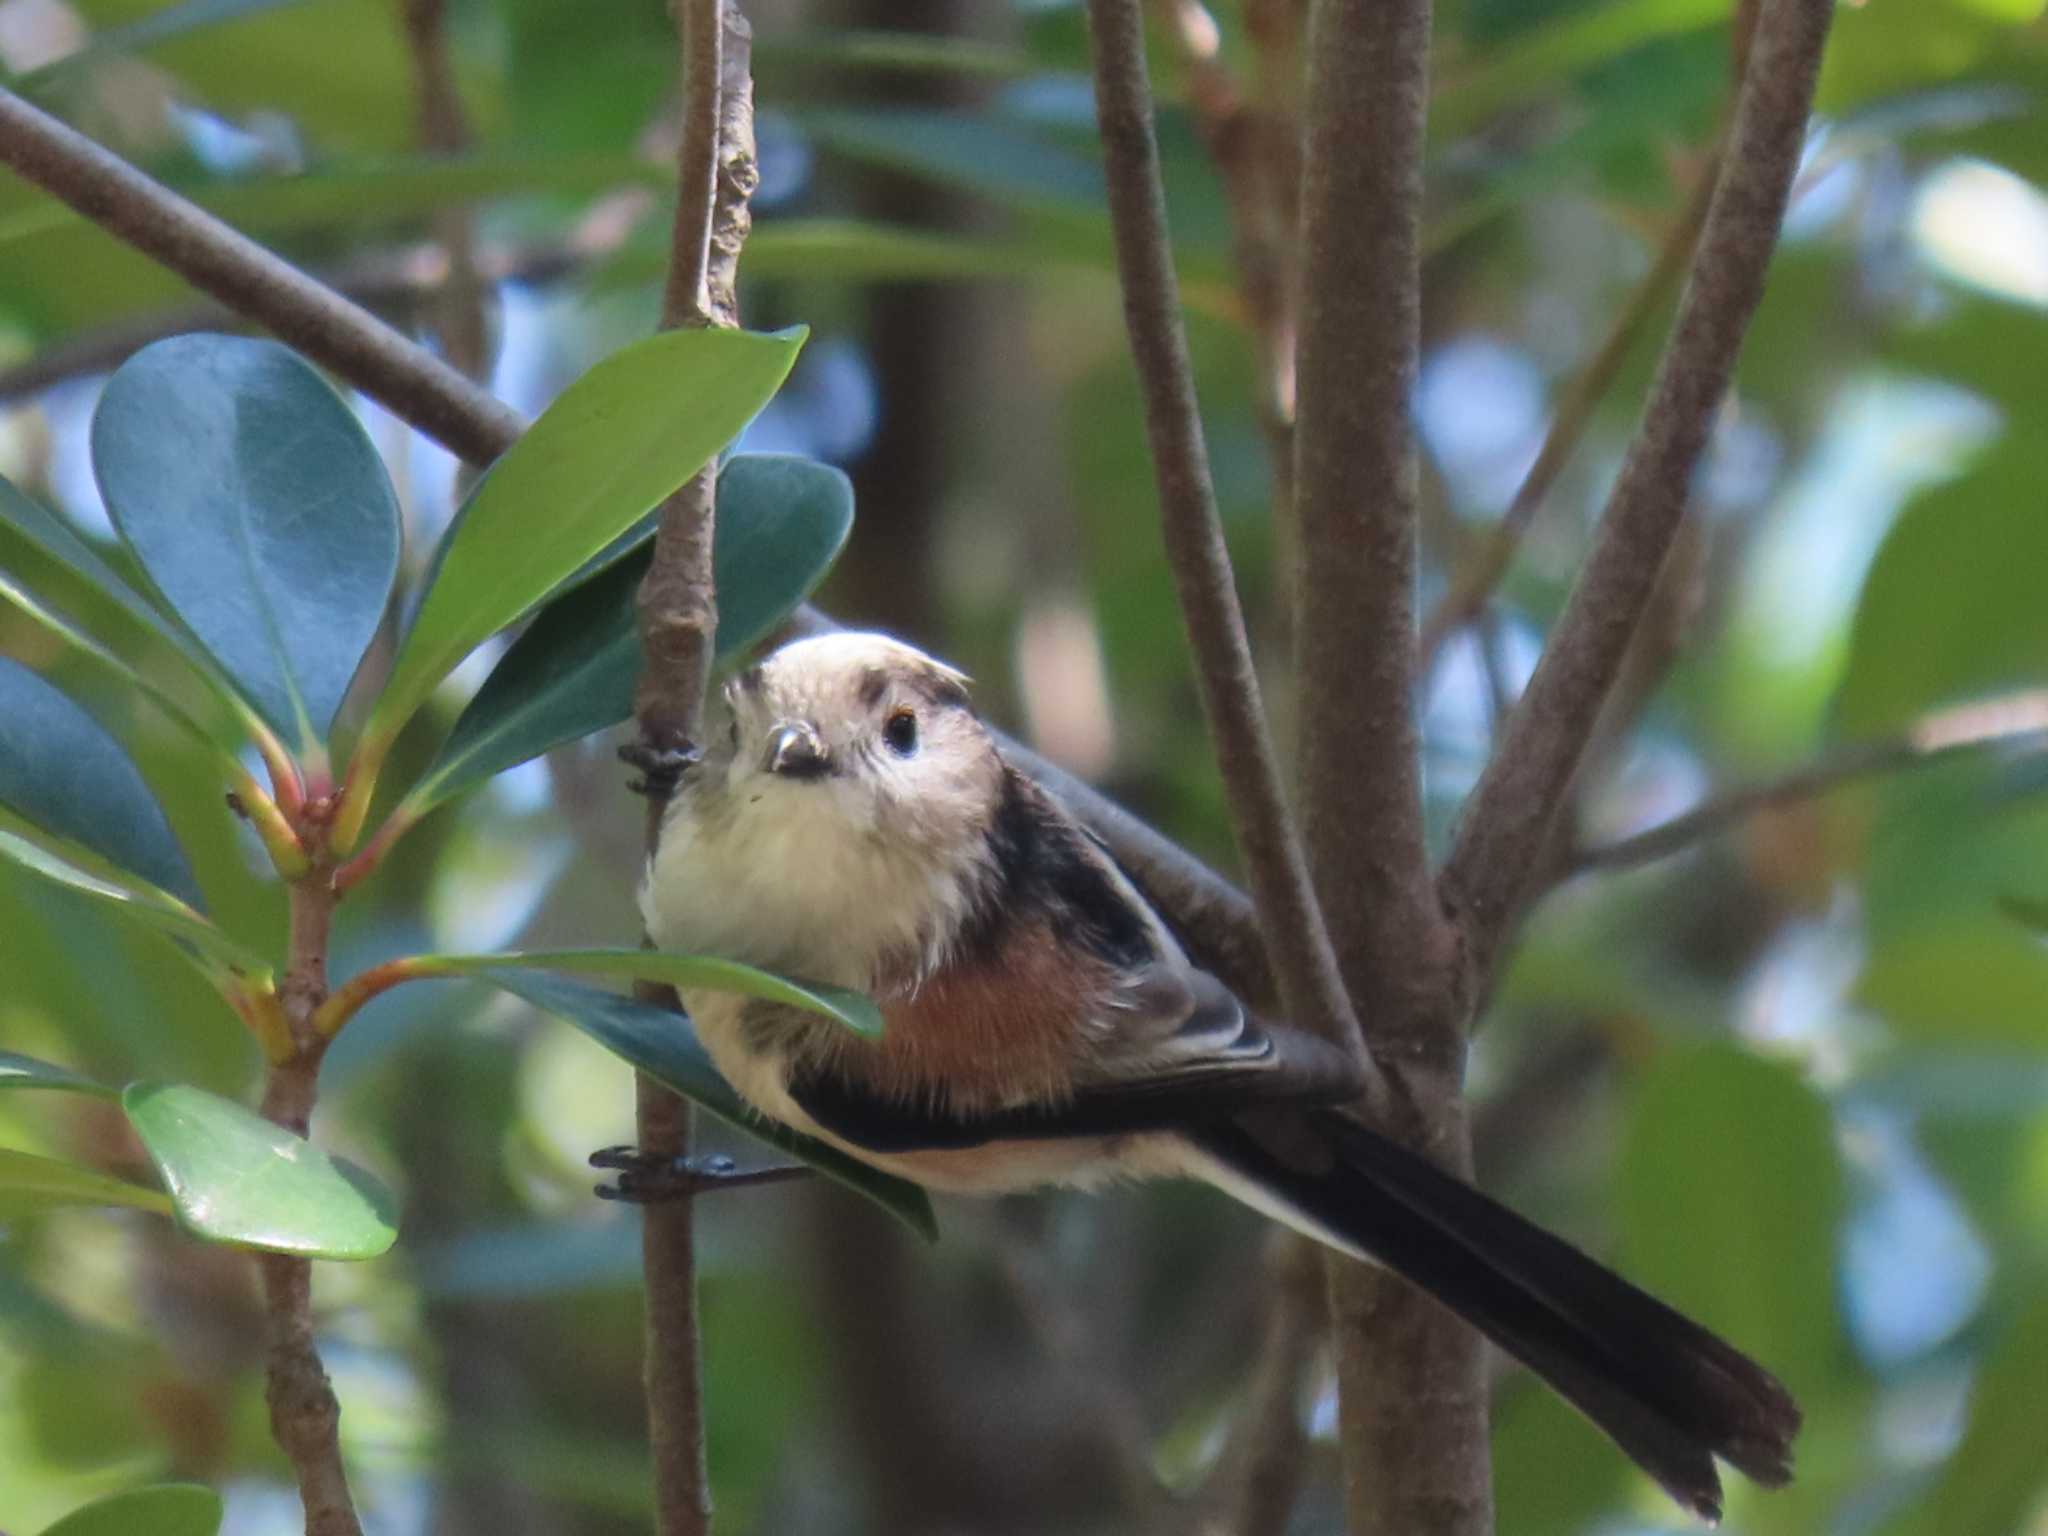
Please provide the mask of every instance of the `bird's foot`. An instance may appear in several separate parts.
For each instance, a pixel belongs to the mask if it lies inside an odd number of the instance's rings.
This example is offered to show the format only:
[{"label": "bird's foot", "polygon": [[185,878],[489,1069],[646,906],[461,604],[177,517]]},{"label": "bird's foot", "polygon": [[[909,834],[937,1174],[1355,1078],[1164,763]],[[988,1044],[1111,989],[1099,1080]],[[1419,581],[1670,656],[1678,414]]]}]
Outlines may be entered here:
[{"label": "bird's foot", "polygon": [[670,1157],[629,1146],[613,1146],[590,1154],[590,1165],[617,1174],[616,1184],[597,1184],[594,1192],[602,1199],[638,1204],[660,1203],[731,1188],[786,1180],[807,1174],[811,1170],[800,1164],[740,1168],[732,1158],[718,1153]]},{"label": "bird's foot", "polygon": [[684,776],[702,761],[703,753],[694,743],[685,741],[671,745],[656,745],[641,739],[621,745],[617,750],[621,760],[640,771],[640,777],[630,780],[627,787],[635,793],[664,800],[672,795]]}]

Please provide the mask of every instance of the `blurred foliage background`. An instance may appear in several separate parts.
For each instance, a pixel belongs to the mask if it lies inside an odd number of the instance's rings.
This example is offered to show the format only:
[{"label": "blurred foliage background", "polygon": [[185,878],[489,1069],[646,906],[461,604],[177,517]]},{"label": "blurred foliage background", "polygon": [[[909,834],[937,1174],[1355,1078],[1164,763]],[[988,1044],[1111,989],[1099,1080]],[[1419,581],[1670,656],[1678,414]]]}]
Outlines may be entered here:
[{"label": "blurred foliage background", "polygon": [[[2038,1389],[2048,1370],[2048,951],[2009,908],[2048,897],[2048,759],[2024,732],[1733,819],[1660,862],[1562,877],[1536,911],[1479,1036],[1473,1066],[1483,1181],[1770,1362],[1808,1409],[1792,1490],[1734,1493],[1730,1530],[1987,1536],[2048,1529]],[[1060,0],[753,0],[763,182],[742,278],[748,323],[815,328],[796,376],[744,442],[834,460],[856,478],[860,522],[821,603],[842,620],[888,626],[968,667],[987,711],[1228,869],[1232,858],[1166,575],[1110,264],[1078,5]],[[1839,8],[1810,152],[1769,289],[1634,674],[1582,777],[1575,837],[1590,848],[1658,823],[1722,787],[1899,737],[1933,745],[1962,702],[2038,711],[2048,653],[2048,33],[2041,0],[1864,0]],[[1265,1306],[1257,1220],[1201,1192],[1161,1188],[980,1206],[944,1201],[936,1250],[834,1188],[804,1184],[703,1203],[711,1467],[723,1530],[857,1532],[1194,1529],[1156,1490],[1198,1488],[1240,1412]],[[665,250],[675,50],[659,0],[455,0],[442,60],[415,51],[393,0],[0,0],[0,62],[17,88],[472,366],[529,411],[602,353],[651,329]],[[380,1536],[592,1536],[646,1528],[635,1217],[591,1198],[587,1152],[631,1135],[627,1070],[568,1028],[452,982],[375,1003],[329,1057],[319,1135],[404,1191],[404,1238],[387,1260],[319,1270],[316,1297],[366,1519]],[[1427,603],[1512,496],[1562,389],[1640,282],[1712,143],[1731,47],[1728,0],[1440,0],[1422,382]],[[232,1536],[295,1530],[296,1501],[264,1425],[251,1268],[144,1215],[0,1213],[0,1524],[22,1536],[96,1493],[167,1475],[222,1487]],[[630,941],[639,812],[604,741],[519,769],[426,826],[344,910],[339,972],[405,949]],[[0,177],[0,471],[102,535],[82,433],[106,370],[162,331],[223,321],[174,280],[24,184]],[[111,1077],[161,1075],[246,1097],[258,1064],[236,1021],[149,937],[115,937],[0,872],[0,1044]],[[1281,724],[1289,695],[1265,393],[1232,266],[1230,213],[1166,33],[1155,40],[1170,193],[1219,488]],[[1661,312],[1629,354],[1484,621],[1452,636],[1422,685],[1432,817],[1448,827],[1581,556],[1661,340]],[[1553,1396],[1509,1373],[1498,1397],[1499,1526],[1508,1534],[1665,1530],[1675,1514]],[[239,871],[212,783],[156,783],[229,929],[274,945],[282,911]],[[0,1098],[0,1143],[136,1170],[139,1154],[95,1100]],[[444,452],[363,404],[403,493],[414,562],[444,526],[458,475]],[[1329,1382],[1315,1375],[1300,1404],[1315,1438],[1293,1530],[1337,1529]],[[1256,79],[1245,14],[1216,8],[1223,67]],[[462,119],[423,123],[422,82],[446,66]]]}]

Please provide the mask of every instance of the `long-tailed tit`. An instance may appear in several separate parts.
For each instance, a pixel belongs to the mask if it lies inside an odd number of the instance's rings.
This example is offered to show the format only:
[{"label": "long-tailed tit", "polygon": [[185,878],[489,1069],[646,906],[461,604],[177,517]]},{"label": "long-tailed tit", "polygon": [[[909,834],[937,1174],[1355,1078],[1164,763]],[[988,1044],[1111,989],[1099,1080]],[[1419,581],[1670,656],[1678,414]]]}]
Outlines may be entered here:
[{"label": "long-tailed tit", "polygon": [[1765,1484],[1785,1483],[1800,1412],[1779,1382],[1736,1350],[1570,1246],[1364,1126],[1342,1107],[1358,1086],[1354,1067],[1329,1044],[1279,1021],[1253,1017],[1219,981],[1197,968],[1134,882],[1057,801],[1007,762],[972,708],[960,673],[882,635],[839,633],[789,644],[727,686],[731,735],[687,775],[673,801],[641,898],[650,933],[661,947],[720,955],[873,995],[887,1023],[879,1042],[789,1007],[705,991],[684,994],[700,1038],[730,1083],[760,1113],[935,1190],[992,1194],[1045,1185],[1166,1176],[1196,1177],[1343,1252],[1390,1267],[1449,1307],[1552,1384],[1689,1510],[1719,1514],[1718,1456]]}]

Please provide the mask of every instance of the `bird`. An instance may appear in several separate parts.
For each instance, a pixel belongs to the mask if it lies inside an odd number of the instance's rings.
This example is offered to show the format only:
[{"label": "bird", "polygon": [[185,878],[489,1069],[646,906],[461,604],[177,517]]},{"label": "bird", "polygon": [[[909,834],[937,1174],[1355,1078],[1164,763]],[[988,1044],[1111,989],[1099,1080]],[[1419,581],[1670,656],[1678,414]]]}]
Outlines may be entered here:
[{"label": "bird", "polygon": [[1558,1391],[1688,1511],[1711,1522],[1721,1511],[1717,1457],[1766,1487],[1788,1483],[1800,1408],[1764,1367],[1589,1256],[1365,1124],[1353,1109],[1361,1072],[1347,1052],[1284,1020],[1262,1017],[1196,963],[1136,880],[1057,798],[1012,763],[974,708],[964,674],[902,641],[876,633],[834,632],[788,642],[723,686],[728,724],[678,777],[639,896],[656,947],[724,957],[872,996],[885,1023],[878,1040],[791,1005],[693,987],[680,994],[699,1041],[753,1112],[934,1191],[984,1195],[1154,1177],[1199,1179],[1339,1252],[1391,1269],[1450,1309]]}]

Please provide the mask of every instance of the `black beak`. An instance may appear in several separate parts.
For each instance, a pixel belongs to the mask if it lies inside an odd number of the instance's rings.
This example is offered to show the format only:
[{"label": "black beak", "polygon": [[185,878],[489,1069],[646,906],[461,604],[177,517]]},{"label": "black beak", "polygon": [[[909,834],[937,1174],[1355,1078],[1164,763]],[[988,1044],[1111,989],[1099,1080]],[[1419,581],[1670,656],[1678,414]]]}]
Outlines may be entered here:
[{"label": "black beak", "polygon": [[769,735],[766,766],[770,772],[800,780],[817,779],[829,773],[832,765],[825,746],[814,727],[807,723],[786,721],[777,724]]}]

